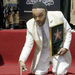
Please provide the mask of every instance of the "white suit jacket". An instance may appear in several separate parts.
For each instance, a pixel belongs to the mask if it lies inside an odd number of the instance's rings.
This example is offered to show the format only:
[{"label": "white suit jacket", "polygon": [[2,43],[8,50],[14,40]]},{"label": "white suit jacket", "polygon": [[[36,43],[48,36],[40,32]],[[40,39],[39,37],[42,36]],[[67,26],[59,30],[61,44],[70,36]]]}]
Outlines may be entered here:
[{"label": "white suit jacket", "polygon": [[[20,56],[19,61],[27,62],[26,61],[32,49],[34,41],[36,42],[35,53],[34,51],[34,56],[31,69],[32,72],[35,70],[39,61],[41,53],[42,42],[41,35],[40,37],[39,33],[37,29],[37,25],[33,17],[32,19],[30,19],[27,23],[27,30],[26,41]],[[63,47],[68,49],[69,50],[69,48],[71,40],[71,29],[68,23],[61,12],[59,11],[48,11],[47,16],[48,16],[49,26],[52,26],[56,24],[64,23],[64,46]],[[64,56],[65,59],[66,57],[66,61],[69,63],[71,63],[71,58],[70,51],[67,51],[67,52]]]}]

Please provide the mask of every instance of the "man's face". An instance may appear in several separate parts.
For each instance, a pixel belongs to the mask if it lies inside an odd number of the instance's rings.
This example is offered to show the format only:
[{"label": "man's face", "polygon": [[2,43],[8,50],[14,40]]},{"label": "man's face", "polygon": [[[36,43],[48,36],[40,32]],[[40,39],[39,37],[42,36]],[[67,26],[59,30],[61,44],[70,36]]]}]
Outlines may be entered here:
[{"label": "man's face", "polygon": [[46,14],[47,14],[45,10],[46,9],[40,8],[34,8],[33,10],[32,8],[32,13],[35,20],[38,25],[41,26],[44,24],[46,18]]}]

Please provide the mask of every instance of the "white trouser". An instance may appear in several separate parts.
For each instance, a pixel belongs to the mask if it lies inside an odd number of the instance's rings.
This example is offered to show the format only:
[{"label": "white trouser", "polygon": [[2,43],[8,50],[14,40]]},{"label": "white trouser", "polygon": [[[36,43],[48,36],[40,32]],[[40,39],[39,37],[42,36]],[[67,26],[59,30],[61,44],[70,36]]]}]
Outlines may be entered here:
[{"label": "white trouser", "polygon": [[58,57],[57,55],[56,57],[54,57],[52,62],[53,66],[52,70],[55,74],[56,75],[65,75],[67,72],[70,65],[70,64],[66,62],[63,56]]},{"label": "white trouser", "polygon": [[[65,75],[67,72],[70,65],[70,64],[67,63],[63,57],[64,56],[57,57],[59,56],[55,56],[51,61],[53,66],[52,69],[52,70],[55,74],[56,75]],[[35,71],[35,75],[46,75],[48,72],[48,70],[50,66],[50,61],[44,62],[43,63],[41,59]],[[44,59],[43,58],[43,60],[44,60]]]}]

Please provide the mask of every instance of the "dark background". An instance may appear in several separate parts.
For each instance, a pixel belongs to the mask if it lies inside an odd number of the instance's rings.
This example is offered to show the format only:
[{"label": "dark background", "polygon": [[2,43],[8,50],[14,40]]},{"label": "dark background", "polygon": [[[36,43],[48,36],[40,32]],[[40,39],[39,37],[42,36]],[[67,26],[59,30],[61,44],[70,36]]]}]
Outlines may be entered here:
[{"label": "dark background", "polygon": [[[54,1],[54,5],[47,6],[48,11],[60,11],[58,10],[62,11],[62,12],[69,23],[73,30],[74,28],[75,30],[75,26],[71,24],[70,23],[70,10],[71,6],[70,8],[71,4],[71,0],[52,0]],[[30,19],[32,18],[32,12],[31,14],[32,7],[31,3],[30,5],[27,5],[26,2],[28,0],[18,0],[18,7],[20,14],[19,13],[20,19],[20,25],[25,25],[23,27],[27,28],[26,27],[26,22]],[[0,0],[0,29],[2,25],[2,28],[6,28],[4,26],[5,23],[3,22],[5,22],[4,17],[4,12],[3,14],[4,9],[3,4],[3,0]],[[43,1],[44,0],[42,0],[42,1]]]}]

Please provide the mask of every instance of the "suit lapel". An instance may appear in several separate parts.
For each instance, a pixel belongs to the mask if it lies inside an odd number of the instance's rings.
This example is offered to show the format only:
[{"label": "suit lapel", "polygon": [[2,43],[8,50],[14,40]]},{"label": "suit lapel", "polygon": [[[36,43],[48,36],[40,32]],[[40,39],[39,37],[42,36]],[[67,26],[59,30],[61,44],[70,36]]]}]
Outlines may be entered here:
[{"label": "suit lapel", "polygon": [[39,33],[38,28],[36,22],[33,27],[33,37],[36,42],[38,45],[40,47],[42,43],[42,37],[40,35],[40,31]]}]

